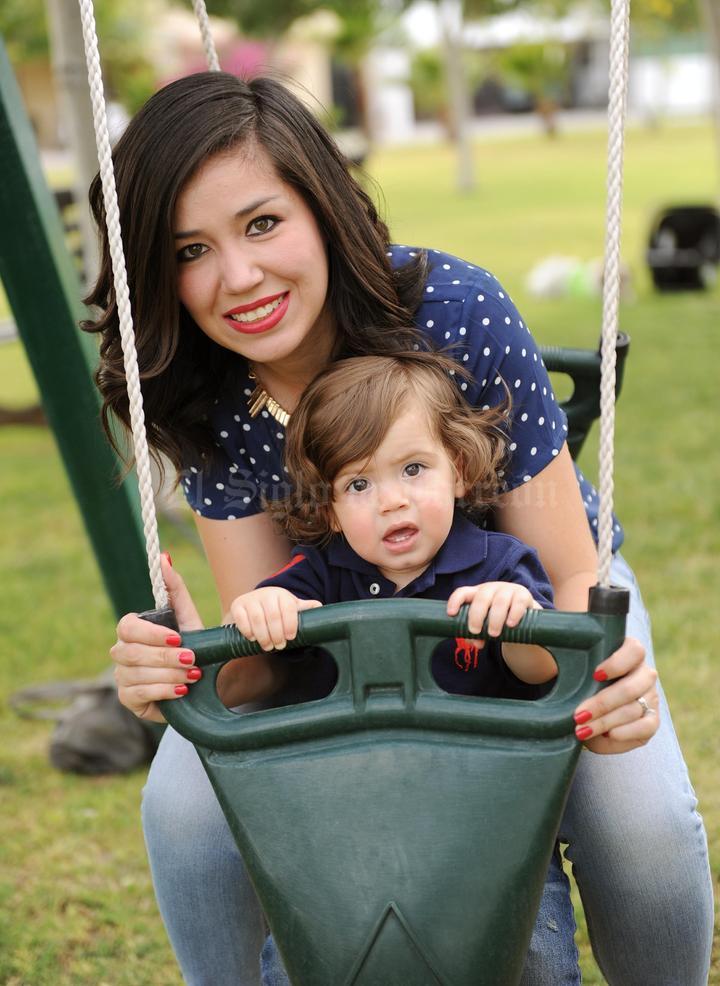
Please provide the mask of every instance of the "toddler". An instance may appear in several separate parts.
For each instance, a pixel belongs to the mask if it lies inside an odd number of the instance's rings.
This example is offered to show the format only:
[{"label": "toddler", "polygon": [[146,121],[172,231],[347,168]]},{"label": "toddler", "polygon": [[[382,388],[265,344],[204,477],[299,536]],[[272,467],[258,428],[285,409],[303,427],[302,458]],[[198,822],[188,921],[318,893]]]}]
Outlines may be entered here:
[{"label": "toddler", "polygon": [[[454,362],[436,354],[415,352],[391,357],[357,357],[336,362],[307,388],[287,428],[285,464],[294,488],[291,496],[268,505],[281,529],[298,544],[286,566],[232,603],[231,615],[241,632],[267,650],[281,650],[297,633],[297,612],[323,604],[393,596],[444,599],[450,616],[469,603],[468,627],[478,633],[487,617],[489,635],[498,636],[504,625],[515,626],[527,609],[552,606],[552,589],[535,551],[511,536],[478,528],[460,509],[486,509],[499,493],[505,444],[501,409],[477,411],[466,404],[450,375],[462,373]],[[539,687],[555,676],[556,666],[547,650],[526,645],[496,645],[458,639],[436,653],[432,668],[436,682],[449,693],[528,698],[548,691]]]},{"label": "toddler", "polygon": [[[465,403],[452,377],[463,372],[453,361],[434,353],[414,352],[386,357],[356,357],[334,363],[307,388],[287,427],[285,466],[294,488],[291,496],[268,505],[283,532],[298,544],[286,566],[232,603],[231,616],[242,633],[269,651],[283,649],[297,634],[298,612],[324,604],[396,596],[447,600],[447,615],[454,616],[463,604],[469,604],[468,625],[471,632],[480,632],[486,619],[489,637],[498,636],[504,625],[515,626],[529,608],[552,607],[552,588],[534,550],[509,535],[478,528],[462,511],[487,509],[500,492],[505,442],[503,426],[508,409],[475,410]],[[438,685],[449,693],[533,699],[547,692],[557,668],[550,654],[541,647],[457,639],[442,644],[433,654],[432,673]],[[271,936],[262,954],[263,984],[280,986],[289,983]],[[318,696],[330,692],[334,683],[334,663],[320,658],[311,675]],[[568,901],[559,937],[566,936],[565,949],[574,950],[572,911]]]}]

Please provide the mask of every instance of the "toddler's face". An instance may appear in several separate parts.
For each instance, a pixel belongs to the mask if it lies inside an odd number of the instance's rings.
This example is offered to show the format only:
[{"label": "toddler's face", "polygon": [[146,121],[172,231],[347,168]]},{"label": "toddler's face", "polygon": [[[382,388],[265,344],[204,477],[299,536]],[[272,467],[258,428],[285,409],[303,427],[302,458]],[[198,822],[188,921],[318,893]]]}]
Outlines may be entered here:
[{"label": "toddler's face", "polygon": [[348,463],[333,481],[334,530],[341,530],[351,547],[364,559],[376,565],[386,578],[402,588],[423,572],[446,539],[452,524],[455,500],[464,494],[463,484],[446,450],[431,431],[426,412],[419,403],[412,403],[392,424],[377,451],[368,461]]}]

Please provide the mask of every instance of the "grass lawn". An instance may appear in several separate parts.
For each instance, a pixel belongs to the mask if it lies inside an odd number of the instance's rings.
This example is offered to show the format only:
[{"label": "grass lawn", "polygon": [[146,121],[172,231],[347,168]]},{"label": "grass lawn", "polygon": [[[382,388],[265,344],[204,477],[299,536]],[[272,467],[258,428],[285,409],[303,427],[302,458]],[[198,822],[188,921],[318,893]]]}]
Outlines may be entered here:
[{"label": "grass lawn", "polygon": [[[106,669],[114,622],[51,436],[44,428],[0,428],[0,566],[4,594],[0,608],[4,671],[0,685],[0,794],[4,808],[0,860],[0,982],[9,986],[171,986],[180,980],[155,907],[142,845],[138,809],[143,774],[91,780],[55,773],[47,764],[48,725],[16,719],[6,704],[14,689],[35,682],[92,675]],[[665,203],[710,202],[715,188],[712,134],[709,127],[698,125],[628,133],[624,257],[634,273],[635,298],[622,304],[621,325],[633,338],[617,425],[617,508],[627,532],[626,554],[636,569],[653,618],[657,658],[708,829],[716,886],[720,864],[720,775],[716,729],[718,658],[717,560],[720,555],[720,457],[717,453],[717,368],[720,357],[720,292],[659,297],[651,291],[642,256],[653,211]],[[546,302],[528,296],[523,281],[530,267],[551,253],[589,259],[603,252],[604,134],[560,135],[555,142],[523,137],[476,144],[478,190],[462,197],[453,190],[453,157],[445,147],[386,151],[371,158],[368,168],[384,189],[384,210],[397,241],[447,249],[498,273],[542,343],[594,347],[600,330],[600,301],[582,296]],[[216,623],[218,615],[204,558],[175,528],[163,527],[162,540],[193,589],[205,619]],[[35,387],[18,343],[0,346],[0,404],[18,406],[36,399]],[[582,926],[579,934],[586,983],[601,984]],[[582,457],[588,475],[596,475],[593,440]],[[710,983],[720,985],[720,952],[717,948]]]}]

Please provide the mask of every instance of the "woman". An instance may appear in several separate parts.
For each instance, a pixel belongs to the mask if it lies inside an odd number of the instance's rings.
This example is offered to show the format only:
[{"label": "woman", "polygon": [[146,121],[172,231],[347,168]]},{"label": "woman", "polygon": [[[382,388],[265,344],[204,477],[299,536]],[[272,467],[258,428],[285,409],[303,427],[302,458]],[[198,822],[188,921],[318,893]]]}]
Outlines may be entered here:
[{"label": "woman", "polygon": [[[290,546],[274,533],[259,498],[285,495],[282,466],[283,423],[311,379],[335,357],[401,350],[419,341],[403,327],[411,322],[434,345],[447,346],[472,374],[477,385],[460,384],[471,404],[497,404],[509,386],[513,401],[506,486],[493,525],[536,547],[552,581],[558,608],[583,610],[597,562],[588,524],[597,506],[594,491],[575,474],[565,442],[566,428],[532,337],[503,289],[488,272],[447,255],[389,246],[388,232],[328,136],[296,99],[269,79],[245,83],[219,72],[182,79],[156,94],[132,122],[114,154],[144,393],[153,444],[179,469],[227,615],[231,601],[287,562]],[[706,982],[712,926],[712,901],[704,831],[667,711],[658,719],[654,672],[641,658],[651,659],[650,627],[632,574],[618,554],[611,575],[633,593],[627,640],[598,670],[610,684],[576,712],[578,738],[586,743],[561,830],[580,886],[595,953],[609,983],[698,986]],[[149,776],[143,807],[145,831],[159,904],[183,972],[190,983],[255,983],[263,923],[222,816],[192,748],[168,729]],[[192,657],[166,632],[129,615],[120,621],[114,655],[120,700],[141,717],[159,719],[156,701],[173,698],[193,684]],[[105,312],[94,328],[102,333],[100,385],[108,411],[129,420],[106,242],[103,267],[91,301]],[[268,659],[260,657],[224,669],[222,698],[231,706],[263,697]],[[532,943],[526,983],[559,984],[551,932],[541,928]],[[183,629],[200,623],[180,579],[165,565],[168,588]],[[90,192],[97,219],[103,218],[98,182]],[[592,756],[627,751],[624,757]]]}]

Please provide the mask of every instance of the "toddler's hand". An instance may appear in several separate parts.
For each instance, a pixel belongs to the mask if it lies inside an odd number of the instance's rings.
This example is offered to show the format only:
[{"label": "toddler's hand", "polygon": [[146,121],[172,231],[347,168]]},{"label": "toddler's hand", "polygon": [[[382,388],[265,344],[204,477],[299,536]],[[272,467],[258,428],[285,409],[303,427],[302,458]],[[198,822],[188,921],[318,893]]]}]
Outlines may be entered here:
[{"label": "toddler's hand", "polygon": [[250,640],[256,640],[265,651],[284,649],[288,640],[294,639],[297,634],[299,612],[322,606],[318,600],[301,600],[285,589],[277,587],[263,587],[237,597],[230,606],[230,615],[241,633]]},{"label": "toddler's hand", "polygon": [[[518,624],[528,609],[542,609],[526,587],[506,582],[491,582],[473,586],[458,587],[449,597],[447,611],[449,616],[455,616],[463,604],[469,603],[468,630],[472,633],[480,632],[487,617],[489,635],[494,637],[499,636],[504,626],[513,627]],[[478,640],[478,645],[482,646],[483,642]]]}]

